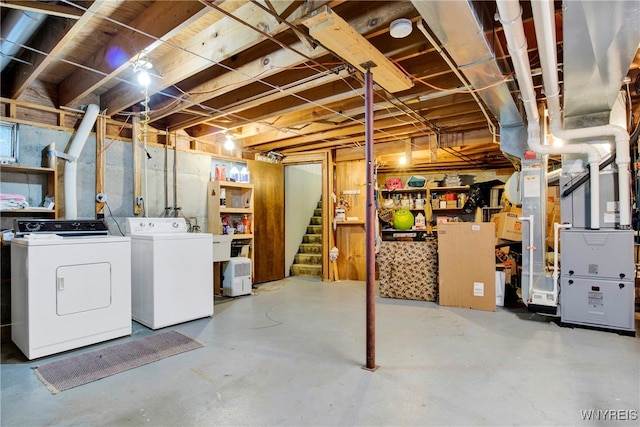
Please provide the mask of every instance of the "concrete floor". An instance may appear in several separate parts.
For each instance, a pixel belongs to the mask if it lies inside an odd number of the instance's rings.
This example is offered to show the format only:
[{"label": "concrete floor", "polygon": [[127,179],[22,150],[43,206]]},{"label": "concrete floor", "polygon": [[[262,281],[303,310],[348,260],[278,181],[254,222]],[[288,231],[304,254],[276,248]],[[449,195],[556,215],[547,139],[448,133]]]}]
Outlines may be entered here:
[{"label": "concrete floor", "polygon": [[[603,331],[563,328],[546,318],[518,309],[500,308],[495,312],[448,308],[429,302],[377,299],[376,373],[361,369],[365,359],[365,321],[364,282],[323,283],[315,279],[293,278],[260,286],[255,295],[216,301],[215,316],[171,327],[203,342],[206,346],[54,395],[37,379],[31,368],[44,362],[155,333],[135,322],[133,336],[29,362],[5,336],[2,341],[1,390],[1,422],[2,426],[93,425],[134,426],[208,426],[245,425],[258,426],[401,425],[405,426],[448,425],[638,425],[636,421],[619,419],[637,417],[640,410],[640,339]],[[600,410],[600,421],[584,421],[580,411]],[[616,422],[601,421],[612,414],[605,410],[615,410]]]}]

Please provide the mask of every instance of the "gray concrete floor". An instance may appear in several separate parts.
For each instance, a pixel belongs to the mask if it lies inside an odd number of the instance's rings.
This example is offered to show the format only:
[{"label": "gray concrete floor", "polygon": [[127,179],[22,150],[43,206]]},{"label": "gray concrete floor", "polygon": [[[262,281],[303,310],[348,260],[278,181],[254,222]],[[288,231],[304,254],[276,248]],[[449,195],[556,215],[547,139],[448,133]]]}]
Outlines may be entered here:
[{"label": "gray concrete floor", "polygon": [[237,426],[474,425],[639,425],[637,420],[601,421],[611,413],[600,412],[600,421],[584,421],[580,411],[616,410],[617,417],[633,418],[640,410],[640,339],[601,331],[560,327],[549,319],[518,309],[498,308],[496,313],[443,307],[431,302],[377,299],[376,373],[361,369],[365,359],[365,295],[363,282],[344,281],[327,284],[314,279],[289,279],[262,285],[254,295],[216,301],[215,316],[163,329],[175,329],[203,342],[206,346],[54,395],[37,379],[31,368],[41,363],[156,333],[135,323],[133,336],[28,362],[5,335],[2,340],[1,391],[1,422],[2,426],[93,425],[134,426]]}]

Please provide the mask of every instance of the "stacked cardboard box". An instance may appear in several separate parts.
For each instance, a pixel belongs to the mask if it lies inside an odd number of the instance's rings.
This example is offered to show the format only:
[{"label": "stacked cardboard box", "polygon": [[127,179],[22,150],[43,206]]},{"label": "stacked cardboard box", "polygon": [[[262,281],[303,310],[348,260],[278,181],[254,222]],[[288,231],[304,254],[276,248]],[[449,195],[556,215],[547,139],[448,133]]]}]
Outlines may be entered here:
[{"label": "stacked cardboard box", "polygon": [[496,238],[505,240],[518,241],[522,241],[522,224],[519,218],[522,214],[521,208],[512,208],[508,211],[492,215],[491,220],[495,224]]},{"label": "stacked cardboard box", "polygon": [[552,186],[547,188],[546,217],[546,243],[548,248],[553,248],[554,240],[554,223],[560,223],[560,201],[559,186]]}]

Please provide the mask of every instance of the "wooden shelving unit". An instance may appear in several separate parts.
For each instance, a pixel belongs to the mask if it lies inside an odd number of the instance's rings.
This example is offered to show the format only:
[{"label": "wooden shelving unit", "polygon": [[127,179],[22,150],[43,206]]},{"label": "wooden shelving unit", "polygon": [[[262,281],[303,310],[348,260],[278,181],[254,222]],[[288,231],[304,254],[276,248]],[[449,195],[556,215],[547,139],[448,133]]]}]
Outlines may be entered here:
[{"label": "wooden shelving unit", "polygon": [[[413,196],[421,195],[424,200],[424,206],[430,205],[434,219],[438,216],[448,216],[459,217],[465,221],[473,221],[473,214],[466,213],[463,208],[464,202],[468,196],[470,186],[458,186],[454,187],[447,187],[415,188],[411,187],[393,190],[379,189],[383,199],[388,199],[398,195],[402,196],[406,194]],[[419,238],[421,240],[428,233],[424,230],[414,230],[414,229],[402,231],[391,228],[382,228],[381,231],[385,236]],[[449,201],[453,206],[440,207],[440,201],[447,203],[446,194],[453,194],[453,200]],[[410,209],[415,216],[418,212],[424,212],[424,208],[419,208],[411,207]],[[434,230],[438,227],[430,227]],[[458,197],[462,194],[462,198]]]},{"label": "wooden shelving unit", "polygon": [[[209,182],[207,188],[207,210],[208,232],[214,234],[224,234],[225,217],[229,225],[233,228],[242,225],[242,219],[246,216],[250,222],[249,230],[242,230],[242,233],[235,229],[232,237],[233,241],[242,241],[249,245],[249,258],[253,259],[253,252],[254,196],[253,194],[254,188],[253,184],[214,180]],[[221,199],[224,195],[224,206]]]},{"label": "wooden shelving unit", "polygon": [[[0,192],[5,193],[21,194],[26,197],[29,207],[21,209],[4,209],[0,210],[0,215],[2,219],[2,229],[12,228],[12,223],[14,218],[47,218],[54,219],[58,218],[58,205],[57,174],[55,169],[50,168],[26,166],[11,164],[0,164]],[[53,209],[40,207],[43,201],[45,196],[53,197],[55,203]]]}]

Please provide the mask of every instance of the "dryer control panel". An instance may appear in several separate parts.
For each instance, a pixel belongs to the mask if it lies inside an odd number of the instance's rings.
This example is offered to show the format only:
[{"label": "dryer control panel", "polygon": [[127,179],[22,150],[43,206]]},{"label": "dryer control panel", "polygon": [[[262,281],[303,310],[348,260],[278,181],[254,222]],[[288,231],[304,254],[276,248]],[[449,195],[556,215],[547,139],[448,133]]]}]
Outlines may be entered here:
[{"label": "dryer control panel", "polygon": [[108,226],[104,221],[98,220],[60,220],[38,219],[16,219],[14,222],[14,231],[16,237],[22,237],[27,234],[38,233],[56,234],[62,236],[85,236],[108,235]]}]

